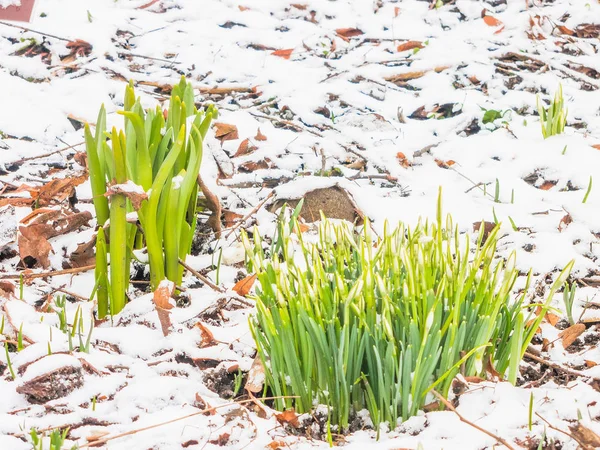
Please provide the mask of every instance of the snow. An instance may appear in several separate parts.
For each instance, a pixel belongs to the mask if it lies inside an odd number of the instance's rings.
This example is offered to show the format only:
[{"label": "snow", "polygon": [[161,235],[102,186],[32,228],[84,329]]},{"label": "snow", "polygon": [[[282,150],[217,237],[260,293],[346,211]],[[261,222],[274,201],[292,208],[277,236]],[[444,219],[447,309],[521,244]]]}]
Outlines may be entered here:
[{"label": "snow", "polygon": [[[106,106],[108,127],[122,127],[121,107],[126,80],[133,79],[144,107],[160,105],[166,97],[144,82],[173,85],[183,73],[195,87],[198,104],[217,103],[220,122],[237,125],[240,139],[218,142],[210,130],[205,140],[201,175],[226,208],[244,217],[274,190],[275,198],[297,199],[310,190],[337,185],[347,190],[376,233],[382,233],[385,222],[415,224],[419,218],[435,218],[438,187],[442,186],[444,212],[451,213],[461,232],[472,231],[474,222],[499,220],[502,224],[498,252],[503,258],[515,251],[517,268],[525,274],[531,267],[539,292],[526,297],[538,303],[548,291],[547,281],[574,258],[573,278],[580,280],[573,311],[575,319],[598,319],[598,285],[600,181],[596,181],[600,158],[599,79],[573,69],[579,64],[599,72],[598,39],[560,35],[556,23],[571,29],[600,17],[600,3],[562,0],[550,2],[456,0],[436,9],[427,1],[306,0],[301,2],[208,0],[114,1],[40,0],[31,28],[52,36],[45,36],[0,24],[0,99],[0,163],[3,198],[31,197],[27,190],[12,192],[12,186],[42,186],[55,172],[78,175],[84,170],[74,155],[84,150],[82,130],[75,130],[66,115],[94,124],[101,103]],[[197,395],[213,407],[230,401],[207,388],[211,367],[251,369],[255,348],[247,322],[252,311],[187,275],[183,283],[190,305],[169,310],[173,331],[165,338],[150,294],[131,287],[131,301],[115,319],[93,325],[94,301],[67,301],[67,322],[72,324],[79,306],[83,317],[83,340],[92,329],[90,353],[70,352],[67,335],[59,329],[58,315],[45,303],[58,294],[57,287],[88,299],[95,281],[93,271],[37,279],[25,285],[23,300],[0,298],[0,314],[6,318],[5,338],[13,339],[22,325],[26,349],[9,353],[15,370],[26,368],[13,382],[5,371],[0,381],[0,449],[31,448],[18,437],[34,426],[40,428],[72,426],[90,419],[109,425],[83,425],[72,430],[72,438],[81,444],[94,432],[122,433],[197,413]],[[599,433],[600,395],[589,378],[571,376],[561,384],[551,376],[515,387],[503,382],[472,383],[458,398],[458,413],[513,444],[547,437],[561,442],[564,450],[578,445],[543,422],[567,431],[582,416],[584,425]],[[228,448],[263,448],[276,440],[296,449],[328,448],[328,444],[287,433],[271,415],[262,419],[250,408],[227,406],[208,416],[202,414],[111,441],[106,448],[182,448],[183,443],[197,441],[188,448],[210,448],[222,433],[230,434]],[[397,448],[451,449],[500,448],[495,440],[463,422],[451,411],[422,413],[382,433],[378,442],[372,430],[360,430],[346,437],[346,449]],[[227,289],[233,288],[245,256],[238,232],[203,246],[214,253],[188,257],[187,263]],[[21,383],[62,364],[83,366],[85,384],[65,398],[34,406],[14,390]],[[557,328],[543,322],[541,336],[551,344],[542,357],[592,377],[600,377],[600,357],[597,345],[598,325],[592,323],[581,337],[582,348],[563,350]],[[569,123],[563,135],[542,139],[536,103],[550,98],[562,83]],[[14,232],[31,208],[0,206],[0,247],[17,251]],[[95,232],[89,228],[51,239],[53,269],[61,269],[69,254]],[[242,225],[268,238],[274,234],[276,215],[265,204]],[[454,118],[420,120],[409,118],[415,110],[453,102]],[[519,70],[498,59],[510,52],[542,61],[538,71]],[[70,53],[66,42],[81,38],[93,45],[92,54],[67,62],[60,58]],[[39,54],[17,55],[31,37],[47,47],[51,64],[46,64]],[[78,209],[93,211],[89,182],[76,187]],[[5,253],[0,261],[0,276],[20,272],[19,257]],[[511,112],[493,124],[482,125],[482,108]],[[246,137],[258,149],[242,157],[232,157]],[[422,71],[427,73],[402,85],[384,79]],[[407,39],[425,43],[418,52],[396,50]],[[504,29],[487,26],[481,18],[483,9],[504,24]],[[365,33],[346,41],[335,30],[356,27]],[[199,322],[214,335],[215,344],[203,348]],[[208,88],[242,87],[245,91],[209,96]],[[541,22],[535,29],[547,38],[529,39],[530,17]],[[551,301],[556,313],[564,318],[561,292]],[[244,172],[241,165],[267,161],[267,167]],[[506,85],[510,71],[523,80],[510,90]],[[468,136],[464,130],[477,118],[481,131]],[[529,400],[535,399],[532,429],[528,428]],[[339,169],[342,177],[321,177],[323,170]],[[289,60],[272,54],[281,49],[293,49]],[[133,193],[144,193],[130,182],[119,186]],[[87,373],[81,358],[98,371]],[[15,168],[12,164],[24,158],[33,158]],[[582,203],[592,176],[590,197]],[[255,140],[259,128],[267,141]],[[400,151],[411,165],[399,163]],[[331,115],[315,113],[325,106]],[[1,350],[0,367],[8,361]],[[94,411],[89,399],[98,398]]]}]

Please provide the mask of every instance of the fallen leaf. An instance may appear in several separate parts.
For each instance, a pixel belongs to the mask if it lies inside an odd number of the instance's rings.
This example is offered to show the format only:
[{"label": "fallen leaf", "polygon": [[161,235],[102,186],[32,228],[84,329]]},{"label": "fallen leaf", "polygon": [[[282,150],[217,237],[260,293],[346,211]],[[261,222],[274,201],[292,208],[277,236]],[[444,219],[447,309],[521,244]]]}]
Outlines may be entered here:
[{"label": "fallen leaf", "polygon": [[223,210],[222,215],[223,213],[223,220],[226,228],[230,228],[234,226],[237,222],[239,220],[243,218],[243,216],[242,215],[229,210]]},{"label": "fallen leaf", "polygon": [[301,10],[305,10],[307,9],[307,5],[303,4],[294,3],[294,4],[289,5],[297,9]]},{"label": "fallen leaf", "polygon": [[558,231],[561,232],[570,224],[573,222],[572,216],[568,213],[564,216],[563,216],[559,223],[558,227]]},{"label": "fallen leaf", "polygon": [[271,55],[281,57],[285,59],[290,59],[291,55],[292,54],[294,49],[282,49],[271,52]]},{"label": "fallen leaf", "polygon": [[563,346],[564,349],[568,348],[586,329],[585,325],[581,323],[573,325],[559,333],[559,337],[561,337]]},{"label": "fallen leaf", "polygon": [[202,410],[207,410],[204,414],[205,416],[214,415],[216,414],[216,412],[208,402],[203,399],[197,392],[195,395],[195,402],[193,406],[194,406]]},{"label": "fallen leaf", "polygon": [[596,145],[592,145],[592,147],[598,150],[600,150],[600,144],[594,144]]},{"label": "fallen leaf", "polygon": [[555,325],[559,322],[560,318],[558,315],[551,313],[546,313],[545,318],[549,324],[550,323],[553,326],[557,326]]},{"label": "fallen leaf", "polygon": [[107,197],[114,195],[122,195],[129,199],[133,208],[137,211],[141,208],[142,202],[148,199],[148,196],[141,186],[137,185],[130,180],[128,180],[127,183],[121,184],[116,184],[109,186],[105,194],[103,194]]},{"label": "fallen leaf", "polygon": [[14,297],[15,291],[15,285],[11,282],[7,280],[4,280],[0,281],[0,297],[8,298],[13,297]]},{"label": "fallen leaf", "polygon": [[52,179],[49,183],[45,184],[37,191],[37,195],[33,195],[39,206],[46,206],[55,203],[59,203],[68,198],[72,197],[75,191],[74,188],[87,180],[87,174],[75,177],[68,177],[61,179]]},{"label": "fallen leaf", "polygon": [[575,32],[565,26],[561,25],[557,25],[556,28],[561,34],[563,34],[571,36],[575,34]]},{"label": "fallen leaf", "polygon": [[90,55],[92,50],[92,45],[87,42],[80,39],[75,39],[77,40],[67,42],[66,46],[70,51],[70,53],[60,58],[63,63],[67,63],[75,61],[77,57],[84,57]]},{"label": "fallen leaf", "polygon": [[486,15],[482,17],[487,26],[500,26],[504,24],[499,20],[493,17],[493,16]]},{"label": "fallen leaf", "polygon": [[260,141],[266,141],[267,139],[267,137],[261,133],[260,128],[258,128],[256,136],[254,138],[255,140]]},{"label": "fallen leaf", "polygon": [[464,377],[467,382],[476,384],[485,381],[485,379],[477,376],[467,376],[465,377]]},{"label": "fallen leaf", "polygon": [[394,17],[398,17],[398,14],[399,16],[401,10],[399,6],[398,8],[397,5],[394,9]]},{"label": "fallen leaf", "polygon": [[233,156],[233,157],[237,157],[246,155],[251,153],[257,149],[258,147],[252,145],[249,139],[249,137],[241,142],[236,152]]},{"label": "fallen leaf", "polygon": [[66,267],[62,268],[76,268],[83,267],[95,264],[95,254],[94,250],[96,241],[96,236],[94,235],[89,241],[82,243],[78,244],[77,248],[73,251],[69,257],[70,264]]},{"label": "fallen leaf", "polygon": [[219,435],[217,439],[213,439],[208,441],[210,444],[220,446],[225,446],[229,443],[230,435],[229,433],[221,433],[223,434]]},{"label": "fallen leaf", "polygon": [[229,124],[216,122],[214,125],[216,129],[215,133],[215,137],[223,144],[224,141],[233,140],[238,139],[238,130],[236,126]]},{"label": "fallen leaf", "polygon": [[201,336],[200,347],[201,348],[203,348],[215,345],[215,341],[213,333],[203,324],[199,321],[195,326],[199,328]]},{"label": "fallen leaf", "polygon": [[238,167],[238,171],[245,173],[250,173],[260,169],[269,169],[269,162],[266,157],[265,159],[258,161],[249,161],[242,164]]},{"label": "fallen leaf", "polygon": [[234,291],[241,296],[246,296],[249,292],[254,284],[257,278],[257,274],[253,274],[247,276],[235,284],[232,289]]},{"label": "fallen leaf", "polygon": [[397,49],[398,52],[404,52],[402,51],[412,50],[416,48],[420,49],[424,48],[422,42],[418,41],[409,40],[409,41],[403,43],[398,46]]},{"label": "fallen leaf", "polygon": [[485,242],[491,232],[495,229],[496,225],[495,223],[484,221],[480,222],[477,222],[473,223],[473,232],[480,232],[480,230],[483,223],[483,242]]},{"label": "fallen leaf", "polygon": [[341,38],[345,40],[349,40],[349,38],[359,36],[364,34],[365,33],[361,30],[356,28],[341,28],[335,30],[336,34]]},{"label": "fallen leaf", "polygon": [[597,366],[598,364],[597,362],[589,360],[584,360],[587,367],[589,368]]},{"label": "fallen leaf", "polygon": [[288,446],[285,441],[275,441],[275,440],[266,445],[267,448],[273,450],[279,450],[285,448],[289,447]]},{"label": "fallen leaf", "polygon": [[403,152],[398,152],[396,156],[396,157],[401,165],[402,167],[407,168],[412,166],[412,164],[407,158]]},{"label": "fallen leaf", "polygon": [[584,450],[589,450],[600,447],[600,436],[590,429],[586,427],[578,421],[577,425],[569,426],[569,429],[574,437]]},{"label": "fallen leaf", "polygon": [[298,428],[300,425],[298,418],[298,416],[293,408],[290,408],[280,413],[275,414],[276,419],[282,424],[289,424],[295,428]]},{"label": "fallen leaf", "polygon": [[238,4],[238,9],[243,12],[244,11],[250,10],[250,8],[245,6],[239,5]]},{"label": "fallen leaf", "polygon": [[547,191],[548,190],[549,190],[556,185],[556,182],[554,181],[545,181],[540,185],[539,189]]},{"label": "fallen leaf", "polygon": [[247,380],[245,386],[245,390],[254,393],[258,393],[262,391],[264,386],[265,378],[265,374],[264,367],[261,360],[258,354],[254,359],[254,360],[250,369],[248,373]]},{"label": "fallen leaf", "polygon": [[175,285],[172,281],[165,279],[160,282],[153,295],[153,300],[159,319],[164,336],[168,335],[171,327],[170,314],[169,310],[173,308],[173,306],[170,301],[175,289]]}]

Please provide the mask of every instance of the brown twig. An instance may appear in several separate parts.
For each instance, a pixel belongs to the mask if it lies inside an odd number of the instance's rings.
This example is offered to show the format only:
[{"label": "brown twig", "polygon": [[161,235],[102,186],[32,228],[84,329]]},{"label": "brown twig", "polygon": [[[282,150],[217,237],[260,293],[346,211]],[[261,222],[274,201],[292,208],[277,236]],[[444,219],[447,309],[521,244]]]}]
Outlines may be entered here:
[{"label": "brown twig", "polygon": [[535,361],[566,373],[574,376],[588,378],[600,382],[600,377],[596,377],[577,371],[568,368],[561,365],[544,359],[533,354],[529,352],[525,352],[524,356],[529,358]]},{"label": "brown twig", "polygon": [[40,159],[46,157],[51,156],[57,153],[60,153],[67,150],[72,149],[78,146],[85,144],[85,142],[79,142],[79,143],[71,145],[68,146],[60,149],[55,150],[51,152],[35,156],[27,157],[13,162],[12,164],[20,164],[31,160]]},{"label": "brown twig", "polygon": [[502,438],[486,430],[472,422],[463,417],[454,407],[451,403],[435,390],[430,391],[450,410],[456,414],[461,421],[474,428],[493,438],[498,442],[505,446],[510,450],[516,450]]},{"label": "brown twig", "polygon": [[194,269],[186,263],[181,259],[178,259],[180,265],[181,265],[190,272],[197,278],[201,281],[206,284],[214,290],[221,293],[225,293],[227,291],[223,288],[218,286],[211,281],[206,277]]},{"label": "brown twig", "polygon": [[226,239],[238,228],[244,223],[259,210],[260,210],[263,205],[271,198],[274,196],[274,191],[272,190],[256,207],[245,216],[237,223],[233,226],[224,238]]},{"label": "brown twig", "polygon": [[60,40],[67,42],[71,42],[73,40],[65,38],[64,38],[54,35],[34,30],[33,29],[14,24],[4,22],[0,21],[0,24],[11,27],[34,33],[44,36]]},{"label": "brown twig", "polygon": [[[243,400],[231,402],[209,408],[205,408],[196,412],[180,417],[167,421],[145,427],[132,430],[112,436],[108,436],[91,442],[79,447],[81,449],[100,446],[100,445],[113,440],[135,434],[141,432],[167,425],[196,416],[206,414],[228,406],[238,405],[242,405],[253,402],[255,400],[250,399],[246,400]],[[281,396],[279,397],[266,397],[261,400],[271,400],[285,398],[297,398],[297,396]]]},{"label": "brown twig", "polygon": [[15,274],[5,275],[0,276],[0,280],[16,279],[20,279],[21,276],[25,279],[45,278],[45,277],[62,275],[79,273],[91,270],[95,268],[95,264],[76,268],[66,269],[53,271],[33,273],[29,273],[23,272],[19,274]]},{"label": "brown twig", "polygon": [[582,442],[576,437],[572,434],[565,431],[559,428],[554,426],[548,421],[538,413],[536,412],[536,416],[538,417],[548,425],[548,427],[563,434],[576,441],[581,447],[581,448],[586,450],[590,448],[590,447],[585,444],[587,443]]}]

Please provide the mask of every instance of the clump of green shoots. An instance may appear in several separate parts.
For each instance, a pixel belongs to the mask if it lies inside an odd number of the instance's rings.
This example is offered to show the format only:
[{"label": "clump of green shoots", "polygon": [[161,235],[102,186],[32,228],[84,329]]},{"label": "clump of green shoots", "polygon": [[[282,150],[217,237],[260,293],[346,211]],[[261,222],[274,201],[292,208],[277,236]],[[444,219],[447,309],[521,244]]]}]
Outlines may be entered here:
[{"label": "clump of green shoots", "polygon": [[574,325],[576,323],[573,316],[573,306],[575,298],[576,288],[576,284],[574,283],[570,285],[567,283],[565,283],[563,291],[563,302],[565,306],[565,311],[570,325]]},{"label": "clump of green shoots", "polygon": [[537,105],[543,136],[545,139],[551,136],[562,134],[564,131],[568,111],[564,106],[564,102],[562,86],[561,84],[558,91],[555,94],[554,98],[548,108],[545,107],[539,97],[537,99]]},{"label": "clump of green shoots", "polygon": [[[124,116],[125,130],[106,132],[106,113],[104,107],[100,108],[94,136],[86,124],[85,136],[94,206],[99,227],[96,244],[96,292],[99,318],[120,312],[124,307],[129,283],[130,263],[134,249],[147,248],[152,290],[166,277],[180,286],[183,270],[178,261],[185,258],[190,251],[197,218],[196,213],[198,190],[196,182],[202,157],[203,140],[217,111],[212,105],[205,110],[198,110],[194,103],[193,86],[182,77],[181,82],[173,87],[166,119],[160,107],[144,111],[134,91],[133,82],[128,85],[125,92],[124,111],[118,111]],[[128,220],[127,214],[136,211],[140,227]]]},{"label": "clump of green shoots", "polygon": [[[67,428],[61,432],[59,429],[52,430],[49,435],[49,450],[68,450],[65,446],[65,441],[69,431],[69,428]],[[44,443],[44,434],[38,432],[36,428],[31,428],[29,433],[33,447],[33,450],[45,450]],[[69,448],[72,450],[77,450],[78,446],[76,444]]]},{"label": "clump of green shoots", "polygon": [[492,367],[512,384],[516,382],[520,362],[544,315],[554,292],[561,286],[573,263],[569,263],[554,284],[540,314],[524,305],[528,284],[519,297],[511,300],[512,290],[518,275],[514,253],[505,261],[496,257],[499,227],[485,236],[483,226],[474,243],[469,236],[461,237],[450,216],[442,217],[440,195],[436,222],[420,222],[413,229],[401,224],[393,229],[387,226],[381,238],[374,237],[367,222],[362,233],[356,234],[350,227],[325,220],[321,223],[317,242],[308,242],[299,231],[297,220],[280,221],[277,234],[269,250],[265,249],[258,233],[254,233],[254,245],[243,235],[249,270],[257,272],[256,314],[249,322],[265,370],[266,384],[279,409],[294,407],[298,413],[310,412],[317,403],[328,406],[330,423],[346,430],[352,413],[367,408],[374,426],[414,416],[423,405],[433,401],[432,389],[446,396],[453,378],[459,371],[466,376],[482,375]]}]

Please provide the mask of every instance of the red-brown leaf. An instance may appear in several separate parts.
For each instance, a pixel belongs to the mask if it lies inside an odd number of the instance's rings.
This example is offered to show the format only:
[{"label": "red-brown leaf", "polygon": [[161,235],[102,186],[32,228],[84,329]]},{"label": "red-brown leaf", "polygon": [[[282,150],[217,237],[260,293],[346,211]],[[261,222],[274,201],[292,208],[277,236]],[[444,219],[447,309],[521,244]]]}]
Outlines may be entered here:
[{"label": "red-brown leaf", "polygon": [[247,295],[254,284],[257,278],[257,274],[249,275],[236,283],[232,288],[238,295],[243,296]]},{"label": "red-brown leaf", "polygon": [[291,55],[292,54],[294,49],[279,49],[281,50],[277,50],[271,53],[271,55],[281,57],[285,59],[290,59]]}]

